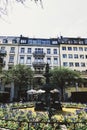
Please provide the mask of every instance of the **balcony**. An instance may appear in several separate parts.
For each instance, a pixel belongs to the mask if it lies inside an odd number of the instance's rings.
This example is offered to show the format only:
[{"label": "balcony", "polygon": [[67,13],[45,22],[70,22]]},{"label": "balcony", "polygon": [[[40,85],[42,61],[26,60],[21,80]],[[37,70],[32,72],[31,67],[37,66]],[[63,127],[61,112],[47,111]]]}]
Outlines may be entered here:
[{"label": "balcony", "polygon": [[0,50],[0,56],[6,56],[7,52],[4,50]]},{"label": "balcony", "polygon": [[9,59],[8,65],[14,65],[14,61],[10,61]]},{"label": "balcony", "polygon": [[46,63],[44,62],[33,62],[33,67],[43,67],[41,68],[45,67]]},{"label": "balcony", "polygon": [[87,71],[84,71],[80,72],[81,77],[83,78],[87,78]]},{"label": "balcony", "polygon": [[41,51],[37,51],[33,52],[33,54],[34,57],[40,56],[38,57],[44,57],[45,55],[45,53]]},{"label": "balcony", "polygon": [[2,57],[1,59],[0,57],[0,66],[3,66],[1,67],[5,66],[6,63],[5,62]]},{"label": "balcony", "polygon": [[14,54],[15,52],[16,51],[12,51],[11,49],[10,53]]}]

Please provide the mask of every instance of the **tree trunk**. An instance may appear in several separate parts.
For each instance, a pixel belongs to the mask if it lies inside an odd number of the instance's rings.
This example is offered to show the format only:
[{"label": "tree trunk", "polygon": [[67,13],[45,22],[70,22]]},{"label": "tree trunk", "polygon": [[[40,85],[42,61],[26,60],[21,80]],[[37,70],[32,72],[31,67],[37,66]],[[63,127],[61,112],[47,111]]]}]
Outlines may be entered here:
[{"label": "tree trunk", "polygon": [[64,99],[64,86],[61,86],[61,100],[63,103]]}]

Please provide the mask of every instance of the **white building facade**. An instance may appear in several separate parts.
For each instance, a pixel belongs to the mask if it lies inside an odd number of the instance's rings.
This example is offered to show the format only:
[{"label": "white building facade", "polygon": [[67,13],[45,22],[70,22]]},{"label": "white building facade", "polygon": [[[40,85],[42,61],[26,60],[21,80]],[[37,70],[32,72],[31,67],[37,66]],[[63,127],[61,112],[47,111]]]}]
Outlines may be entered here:
[{"label": "white building facade", "polygon": [[49,63],[50,68],[52,68],[60,66],[67,67],[77,71],[87,71],[87,39],[85,38],[65,38],[67,37],[55,38],[46,39],[36,38],[30,38],[19,36],[21,37],[4,36],[0,36],[0,50],[6,51],[7,53],[5,58],[4,56],[4,60],[5,64],[4,69],[8,69],[17,64],[23,64],[28,66],[31,67],[32,70],[44,71],[46,63]]},{"label": "white building facade", "polygon": [[[46,63],[50,63],[49,64],[51,68],[59,66],[59,50],[58,43],[57,39],[45,39],[33,38],[17,37],[1,37],[0,48],[1,50],[5,50],[7,53],[6,57],[4,57],[5,64],[4,69],[8,69],[12,67],[14,65],[19,64],[23,64],[28,66],[31,67],[32,70],[44,71]],[[15,42],[12,41],[14,40]],[[7,41],[4,41],[5,40]]]},{"label": "white building facade", "polygon": [[66,38],[68,37],[52,38],[47,39],[39,38],[31,38],[20,36],[21,37],[7,36],[9,37],[4,36],[0,36],[0,50],[8,52],[7,53],[5,58],[4,56],[4,60],[5,64],[4,69],[8,69],[17,64],[23,64],[28,66],[31,67],[32,70],[39,71],[44,71],[46,63],[49,63],[50,68],[52,68],[60,66],[67,67],[74,70],[79,71],[87,71],[87,39],[85,38]]},{"label": "white building facade", "polygon": [[60,49],[60,66],[67,67],[73,70],[79,71],[82,72],[87,71],[87,39],[79,38],[61,38]]},{"label": "white building facade", "polygon": [[[3,59],[5,64],[4,65],[3,69],[9,70],[8,69],[12,68],[12,66],[19,64],[23,64],[28,66],[32,68],[31,69],[35,71],[36,74],[43,74],[41,73],[45,71],[45,66],[48,62],[51,69],[52,69],[55,67],[65,67],[78,71],[83,72],[87,72],[87,39],[85,38],[66,38],[68,37],[52,38],[47,39],[39,38],[31,38],[20,36],[21,37],[7,36],[0,36],[0,51],[5,52],[6,52],[6,56]],[[5,90],[7,90],[8,89],[10,93],[10,100],[11,102],[14,97],[14,85],[12,81],[11,85],[5,86]]]}]

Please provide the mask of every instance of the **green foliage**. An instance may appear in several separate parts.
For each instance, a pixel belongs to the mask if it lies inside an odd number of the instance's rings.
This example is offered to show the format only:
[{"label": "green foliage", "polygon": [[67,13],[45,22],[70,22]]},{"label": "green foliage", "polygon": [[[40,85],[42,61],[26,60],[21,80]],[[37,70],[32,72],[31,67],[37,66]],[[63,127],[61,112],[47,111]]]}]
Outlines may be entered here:
[{"label": "green foliage", "polygon": [[77,79],[78,77],[79,79],[79,74],[75,71],[71,70],[67,68],[62,68],[56,67],[58,68],[55,68],[51,71],[53,80],[54,82],[60,85],[66,82],[69,82]]},{"label": "green foliage", "polygon": [[62,100],[63,100],[63,96],[64,92],[63,92],[66,86],[67,83],[69,85],[73,82],[77,82],[80,77],[80,75],[75,71],[71,70],[67,68],[61,68],[58,67],[54,68],[51,72],[52,75],[51,80],[52,84],[53,84],[58,88],[60,88],[62,96]]},{"label": "green foliage", "polygon": [[21,85],[22,86],[26,85],[26,87],[29,83],[30,85],[30,83],[33,78],[33,72],[30,68],[25,65],[23,65],[19,64],[19,65],[14,66],[10,71],[12,75],[12,77],[15,83]]},{"label": "green foliage", "polygon": [[[20,92],[21,95],[21,92],[21,91],[26,90],[27,90],[28,86],[31,86],[33,83],[33,74],[34,74],[32,70],[30,69],[32,68],[27,67],[29,66],[19,64],[14,66],[13,67],[13,68],[3,72],[3,78],[4,76],[3,81],[4,84],[8,84],[13,82],[15,87],[19,87],[18,88]],[[19,95],[20,98],[22,96],[20,95]]]},{"label": "green foliage", "polygon": [[17,64],[19,65],[16,65],[11,69],[7,71],[5,71],[3,72],[4,76],[5,77],[3,81],[7,82],[5,81],[9,82],[14,81],[14,83],[22,86],[26,85],[26,87],[29,83],[30,85],[30,83],[33,78],[33,72],[30,68],[25,65]]}]

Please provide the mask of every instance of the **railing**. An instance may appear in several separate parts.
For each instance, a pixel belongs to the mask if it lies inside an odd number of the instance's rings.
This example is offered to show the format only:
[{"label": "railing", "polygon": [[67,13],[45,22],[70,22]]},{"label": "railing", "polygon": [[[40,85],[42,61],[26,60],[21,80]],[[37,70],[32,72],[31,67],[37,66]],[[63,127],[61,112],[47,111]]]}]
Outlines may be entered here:
[{"label": "railing", "polygon": [[33,62],[33,66],[35,67],[39,67],[37,66],[42,67],[43,67],[47,64],[44,62]]},{"label": "railing", "polygon": [[33,51],[33,56],[39,56],[44,57],[46,53],[42,52],[35,51],[34,53]]},{"label": "railing", "polygon": [[7,52],[8,51],[2,50],[0,50],[0,56],[6,56]]},{"label": "railing", "polygon": [[[41,129],[45,130],[49,130],[45,128],[49,127],[50,129],[51,130],[55,130],[53,129],[57,130],[59,129],[62,130],[68,130],[68,128],[71,130],[78,130],[82,129],[87,130],[87,122],[60,122],[46,121],[47,122],[41,121],[30,121],[28,122],[24,121],[20,121],[10,120],[0,119],[0,128],[5,128],[11,130],[22,130],[25,126],[26,128],[24,129],[29,130],[33,130],[31,129],[36,130],[43,130]],[[9,122],[11,122],[12,127],[13,128],[9,127],[9,124],[8,126]],[[1,121],[3,121],[3,123],[1,126]],[[17,126],[18,127],[15,127],[15,123]],[[65,128],[61,128],[64,126],[65,126]],[[5,127],[4,125],[5,123]]]}]

